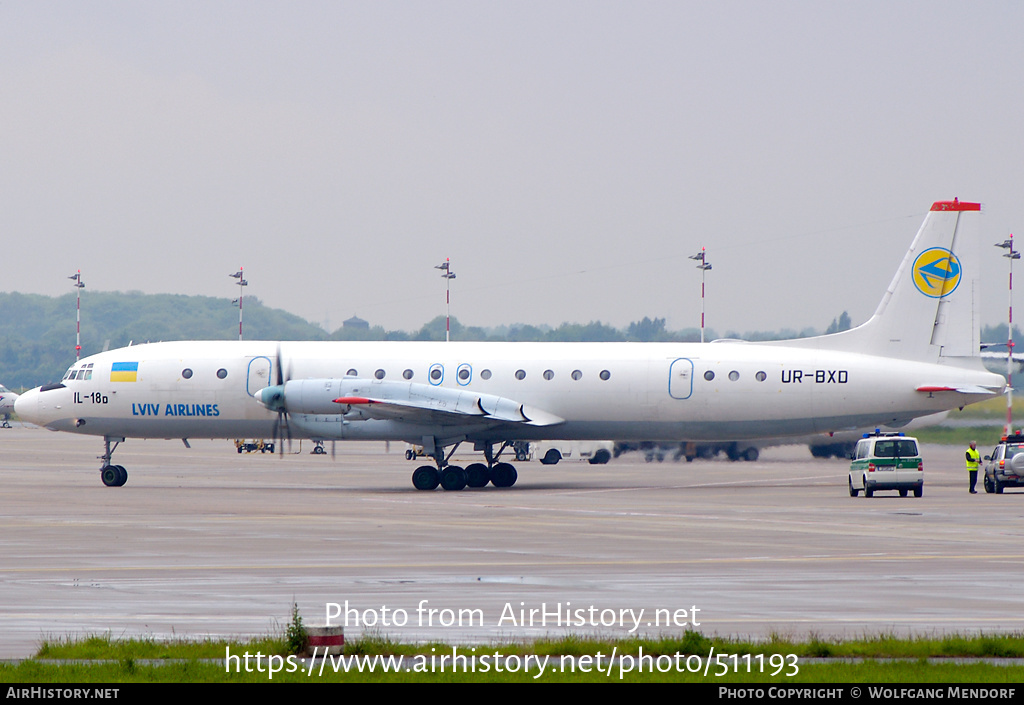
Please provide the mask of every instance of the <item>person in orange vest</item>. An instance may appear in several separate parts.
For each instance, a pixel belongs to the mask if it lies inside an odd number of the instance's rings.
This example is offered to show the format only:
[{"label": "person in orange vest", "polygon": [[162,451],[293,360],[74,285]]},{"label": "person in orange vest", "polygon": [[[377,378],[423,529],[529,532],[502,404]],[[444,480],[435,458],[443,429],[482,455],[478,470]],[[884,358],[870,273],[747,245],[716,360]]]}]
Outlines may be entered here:
[{"label": "person in orange vest", "polygon": [[966,452],[966,468],[969,474],[969,492],[973,494],[977,493],[975,488],[977,479],[978,470],[980,463],[980,453],[976,448],[976,441],[972,440],[969,447]]}]

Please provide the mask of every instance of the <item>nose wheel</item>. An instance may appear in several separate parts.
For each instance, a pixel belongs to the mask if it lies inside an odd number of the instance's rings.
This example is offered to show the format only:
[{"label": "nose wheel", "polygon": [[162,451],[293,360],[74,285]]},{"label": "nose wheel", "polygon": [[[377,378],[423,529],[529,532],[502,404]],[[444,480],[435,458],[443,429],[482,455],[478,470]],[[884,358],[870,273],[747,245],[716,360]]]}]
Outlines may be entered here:
[{"label": "nose wheel", "polygon": [[120,465],[112,464],[112,453],[124,438],[113,439],[109,437],[104,437],[104,454],[100,457],[102,464],[100,471],[101,479],[104,485],[110,487],[118,487],[122,486],[127,482],[128,474],[125,468]]},{"label": "nose wheel", "polygon": [[118,465],[106,465],[101,470],[101,479],[104,485],[111,487],[118,487],[122,486],[127,482],[128,476],[126,469],[122,466]]}]

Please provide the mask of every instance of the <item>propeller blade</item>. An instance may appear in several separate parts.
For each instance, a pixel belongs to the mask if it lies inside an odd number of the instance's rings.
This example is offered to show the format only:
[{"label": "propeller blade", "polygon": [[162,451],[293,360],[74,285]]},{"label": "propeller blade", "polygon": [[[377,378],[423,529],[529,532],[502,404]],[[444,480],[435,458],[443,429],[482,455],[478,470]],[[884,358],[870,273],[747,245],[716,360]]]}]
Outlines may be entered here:
[{"label": "propeller blade", "polygon": [[291,452],[292,435],[288,421],[287,401],[284,397],[284,387],[291,376],[291,366],[289,365],[288,375],[284,374],[281,346],[279,342],[277,349],[275,362],[277,386],[281,387],[281,403],[278,409],[278,416],[274,426],[274,432],[278,443],[279,457],[283,457],[285,433],[287,433],[289,452]]}]

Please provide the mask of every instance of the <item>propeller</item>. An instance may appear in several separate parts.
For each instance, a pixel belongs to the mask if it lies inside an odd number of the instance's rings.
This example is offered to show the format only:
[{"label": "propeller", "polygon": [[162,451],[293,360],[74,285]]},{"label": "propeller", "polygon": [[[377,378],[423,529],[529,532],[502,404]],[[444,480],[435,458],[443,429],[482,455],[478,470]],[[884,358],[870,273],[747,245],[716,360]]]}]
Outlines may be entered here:
[{"label": "propeller", "polygon": [[288,376],[284,375],[282,363],[281,346],[278,344],[275,362],[276,374],[276,386],[261,392],[261,401],[268,408],[277,412],[277,418],[274,423],[273,434],[278,444],[279,457],[283,457],[285,433],[287,436],[290,453],[292,436],[288,419],[287,405],[284,393],[285,385],[290,377],[290,369]]}]

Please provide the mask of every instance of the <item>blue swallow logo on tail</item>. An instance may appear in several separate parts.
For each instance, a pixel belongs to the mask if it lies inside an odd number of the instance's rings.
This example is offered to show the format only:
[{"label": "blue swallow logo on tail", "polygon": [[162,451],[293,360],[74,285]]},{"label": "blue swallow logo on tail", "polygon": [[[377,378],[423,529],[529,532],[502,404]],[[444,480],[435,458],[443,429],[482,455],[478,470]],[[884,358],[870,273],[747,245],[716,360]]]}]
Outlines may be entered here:
[{"label": "blue swallow logo on tail", "polygon": [[958,258],[951,251],[944,248],[931,248],[921,253],[915,260],[912,269],[913,281],[918,290],[925,295],[932,298],[942,298],[952,293],[960,283],[962,268]]}]

